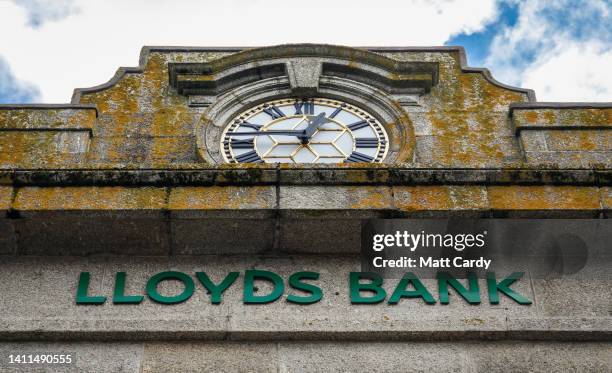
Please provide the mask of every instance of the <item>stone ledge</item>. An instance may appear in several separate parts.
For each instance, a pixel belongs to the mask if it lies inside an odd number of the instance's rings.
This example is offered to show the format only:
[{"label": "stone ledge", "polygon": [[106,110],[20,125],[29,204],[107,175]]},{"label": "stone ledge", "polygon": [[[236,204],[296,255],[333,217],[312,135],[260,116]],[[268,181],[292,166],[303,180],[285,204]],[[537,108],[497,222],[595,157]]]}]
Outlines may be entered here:
[{"label": "stone ledge", "polygon": [[[449,211],[464,210],[487,211],[598,211],[608,206],[609,189],[591,186],[514,185],[510,186],[460,185],[388,186],[382,185],[346,186],[342,185],[321,187],[311,186],[268,186],[213,186],[162,188],[156,187],[100,187],[96,186],[70,187],[1,187],[0,208],[18,213],[23,217],[60,212],[78,216],[87,215],[86,211],[117,212],[124,218],[134,217],[140,212],[173,212],[175,217],[183,217],[181,213],[191,211],[233,211],[228,217],[243,217],[241,211],[263,211],[280,210],[284,212],[299,211],[310,211],[331,212],[368,210],[377,211]],[[14,201],[10,198],[15,191]],[[129,211],[134,211],[135,215],[130,215]]]},{"label": "stone ledge", "polygon": [[0,319],[0,341],[13,341],[17,340],[42,341],[176,341],[187,339],[205,341],[286,341],[290,340],[341,341],[445,341],[468,340],[517,340],[550,341],[609,341],[612,336],[612,318],[505,318],[489,318],[466,326],[464,318],[441,317],[437,318],[406,320],[391,322],[378,322],[362,323],[356,326],[323,324],[317,326],[293,325],[289,328],[271,328],[263,322],[258,328],[241,323],[215,326],[207,319],[200,327],[195,320],[143,320],[139,321],[118,319],[114,320],[87,320]]},{"label": "stone ledge", "polygon": [[530,103],[526,104],[512,104],[510,107],[510,113],[517,132],[524,130],[535,129],[562,130],[593,129],[607,130],[612,129],[612,103],[591,104],[587,103],[566,104],[556,103]]},{"label": "stone ledge", "polygon": [[156,186],[161,187],[184,186],[234,185],[435,185],[468,185],[473,184],[496,185],[586,185],[607,186],[612,185],[612,170],[606,168],[598,169],[558,169],[553,167],[525,168],[460,169],[391,167],[383,165],[350,165],[344,166],[324,167],[302,166],[249,165],[223,166],[203,168],[199,165],[185,166],[175,169],[94,169],[0,170],[0,185],[27,186]]}]

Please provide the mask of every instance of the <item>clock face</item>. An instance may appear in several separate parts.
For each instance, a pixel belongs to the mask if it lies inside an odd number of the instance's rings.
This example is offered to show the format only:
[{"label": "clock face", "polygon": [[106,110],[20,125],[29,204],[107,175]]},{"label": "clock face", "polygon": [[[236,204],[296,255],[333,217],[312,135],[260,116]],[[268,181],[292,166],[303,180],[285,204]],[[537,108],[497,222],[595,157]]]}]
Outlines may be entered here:
[{"label": "clock face", "polygon": [[388,137],[382,125],[371,115],[361,109],[350,104],[330,99],[316,98],[314,99],[282,99],[263,103],[244,112],[230,122],[223,132],[221,139],[221,151],[226,161],[232,163],[332,163],[355,162],[382,162],[386,155],[388,147]]}]

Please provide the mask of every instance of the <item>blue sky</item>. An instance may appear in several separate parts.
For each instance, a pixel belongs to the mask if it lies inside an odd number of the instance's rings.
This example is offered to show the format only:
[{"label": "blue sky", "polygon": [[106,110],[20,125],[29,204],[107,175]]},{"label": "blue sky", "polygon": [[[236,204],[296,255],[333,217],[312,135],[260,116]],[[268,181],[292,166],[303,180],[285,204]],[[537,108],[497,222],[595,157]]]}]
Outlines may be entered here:
[{"label": "blue sky", "polygon": [[402,1],[386,0],[311,0],[307,2],[292,3],[282,0],[173,1],[169,0],[107,0],[103,2],[88,0],[0,0],[0,33],[11,36],[0,39],[0,103],[33,102],[60,103],[69,101],[73,88],[98,85],[109,80],[118,66],[136,66],[141,45],[256,46],[295,42],[316,42],[357,46],[362,45],[387,46],[460,45],[466,47],[469,65],[489,68],[496,79],[504,83],[535,89],[539,101],[612,101],[612,0],[406,0]]}]

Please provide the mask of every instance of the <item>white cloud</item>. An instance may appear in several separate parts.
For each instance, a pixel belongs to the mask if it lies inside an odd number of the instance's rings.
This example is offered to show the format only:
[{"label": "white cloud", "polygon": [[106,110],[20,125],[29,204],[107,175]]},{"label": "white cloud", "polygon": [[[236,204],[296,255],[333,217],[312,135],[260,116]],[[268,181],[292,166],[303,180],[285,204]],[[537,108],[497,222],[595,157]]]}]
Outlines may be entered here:
[{"label": "white cloud", "polygon": [[485,66],[490,68],[496,79],[505,83],[534,89],[539,101],[612,101],[612,88],[610,71],[612,47],[612,13],[609,0],[578,1],[572,0],[522,0],[517,1],[520,5],[518,22],[513,26],[500,30],[493,40],[489,55],[485,61]]},{"label": "white cloud", "polygon": [[562,49],[542,57],[526,69],[522,76],[523,85],[534,89],[540,100],[545,101],[612,101],[612,49],[596,44],[574,44],[566,46]]},{"label": "white cloud", "polygon": [[[351,45],[407,46],[418,45],[441,45],[454,33],[478,31],[496,15],[495,0],[439,0],[435,1],[417,0],[402,1],[384,0],[313,0],[298,2],[275,0],[178,1],[162,0],[113,0],[99,1],[77,0],[73,2],[60,1],[60,7],[54,10],[52,1],[33,1],[34,5],[45,3],[43,8],[17,6],[12,1],[0,0],[0,52],[10,64],[17,78],[39,84],[43,102],[68,102],[74,88],[97,85],[109,80],[119,66],[136,66],[141,45],[235,46],[254,46],[296,42],[312,42]],[[31,27],[32,14],[39,14],[38,27]],[[31,11],[39,8],[45,10],[35,13]]]}]

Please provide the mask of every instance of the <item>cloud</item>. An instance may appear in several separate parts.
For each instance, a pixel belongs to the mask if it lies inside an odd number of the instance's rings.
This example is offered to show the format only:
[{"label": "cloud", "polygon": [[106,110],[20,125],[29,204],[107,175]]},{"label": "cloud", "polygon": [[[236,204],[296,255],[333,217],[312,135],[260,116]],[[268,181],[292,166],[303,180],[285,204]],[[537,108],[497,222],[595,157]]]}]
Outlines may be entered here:
[{"label": "cloud", "polygon": [[0,59],[0,103],[27,103],[36,101],[40,99],[40,92],[36,86],[24,82],[18,81],[12,73],[9,66],[1,56]]},{"label": "cloud", "polygon": [[27,12],[27,22],[30,27],[40,27],[44,22],[61,20],[71,14],[77,12],[77,9],[74,5],[74,0],[12,0],[15,4],[24,8]]},{"label": "cloud", "polygon": [[610,70],[612,66],[612,49],[597,43],[580,44],[576,43],[571,45],[565,45],[561,48],[541,57],[532,64],[521,74],[522,84],[535,89],[538,95],[548,101],[608,101],[612,100],[612,74]]},{"label": "cloud", "polygon": [[490,44],[484,64],[491,69],[496,79],[508,84],[518,85],[534,89],[540,100],[573,100],[577,101],[600,100],[612,100],[612,85],[610,85],[610,55],[612,51],[612,11],[609,1],[595,0],[588,1],[560,0],[553,1],[539,0],[515,1],[519,8],[517,22],[511,26],[502,25]]},{"label": "cloud", "polygon": [[233,46],[256,46],[298,42],[330,43],[357,46],[371,45],[386,46],[441,45],[452,34],[478,31],[495,15],[495,0],[410,0],[406,1],[384,0],[312,0],[300,2],[289,2],[285,0],[228,0],[224,1],[116,0],[97,1],[75,0],[71,6],[78,9],[78,13],[60,19],[40,17],[33,19],[50,20],[36,23],[38,27],[27,26],[33,10],[8,1],[0,1],[0,35],[14,35],[0,40],[0,51],[6,58],[18,78],[39,84],[43,102],[66,102],[70,99],[73,88],[94,86],[109,80],[119,66],[137,66],[139,49],[144,45]]}]

